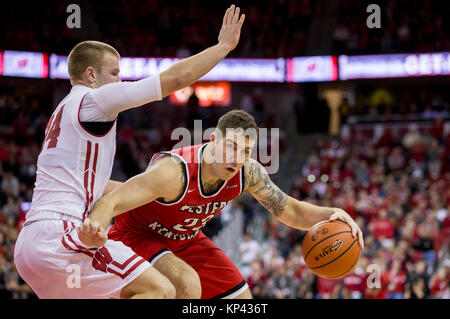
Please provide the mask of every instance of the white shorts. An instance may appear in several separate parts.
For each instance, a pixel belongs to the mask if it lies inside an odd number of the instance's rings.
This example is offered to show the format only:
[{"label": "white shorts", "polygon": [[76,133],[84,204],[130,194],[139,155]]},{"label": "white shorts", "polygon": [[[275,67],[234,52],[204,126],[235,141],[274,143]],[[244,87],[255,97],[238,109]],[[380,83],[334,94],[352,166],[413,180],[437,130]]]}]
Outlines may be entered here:
[{"label": "white shorts", "polygon": [[71,298],[91,299],[96,298],[120,298],[121,289],[130,283],[152,265],[121,242],[108,239],[105,245],[98,249],[86,249],[78,238],[76,227],[81,221],[77,219],[67,218],[63,220],[42,220],[29,223],[21,230],[15,246],[14,259],[18,271],[21,276],[33,290],[39,298],[52,298],[56,299]]}]

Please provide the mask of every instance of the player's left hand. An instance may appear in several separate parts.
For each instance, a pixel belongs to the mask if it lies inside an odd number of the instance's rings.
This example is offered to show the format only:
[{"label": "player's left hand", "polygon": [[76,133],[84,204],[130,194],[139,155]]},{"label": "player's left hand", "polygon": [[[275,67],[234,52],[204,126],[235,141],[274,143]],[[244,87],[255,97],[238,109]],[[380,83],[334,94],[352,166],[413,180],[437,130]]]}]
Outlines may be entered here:
[{"label": "player's left hand", "polygon": [[102,247],[106,242],[108,238],[106,232],[97,222],[93,222],[88,218],[86,218],[83,223],[78,226],[77,229],[78,237],[85,246],[89,248],[98,247]]},{"label": "player's left hand", "polygon": [[240,15],[240,8],[233,4],[227,9],[223,18],[223,22],[218,38],[219,44],[223,45],[230,51],[234,49],[237,45],[239,41],[241,29],[245,19],[245,14]]},{"label": "player's left hand", "polygon": [[338,220],[345,222],[351,227],[352,231],[352,235],[353,237],[357,236],[361,248],[364,249],[364,242],[362,232],[359,227],[356,223],[351,217],[350,215],[343,210],[339,208],[334,208],[334,213],[330,216],[329,221]]}]

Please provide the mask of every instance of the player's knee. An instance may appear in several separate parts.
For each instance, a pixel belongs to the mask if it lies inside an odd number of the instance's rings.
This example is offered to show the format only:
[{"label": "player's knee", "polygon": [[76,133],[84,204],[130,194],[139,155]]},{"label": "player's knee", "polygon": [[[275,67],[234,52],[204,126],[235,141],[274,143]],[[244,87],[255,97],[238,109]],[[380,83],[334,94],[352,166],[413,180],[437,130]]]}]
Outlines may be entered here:
[{"label": "player's knee", "polygon": [[196,271],[188,271],[183,274],[181,280],[178,281],[177,290],[177,298],[193,299],[197,299],[201,298],[202,291],[201,286],[200,279]]},{"label": "player's knee", "polygon": [[176,296],[176,288],[168,278],[150,268],[131,283],[123,288],[121,292],[121,298],[128,298],[151,299],[174,299]]}]

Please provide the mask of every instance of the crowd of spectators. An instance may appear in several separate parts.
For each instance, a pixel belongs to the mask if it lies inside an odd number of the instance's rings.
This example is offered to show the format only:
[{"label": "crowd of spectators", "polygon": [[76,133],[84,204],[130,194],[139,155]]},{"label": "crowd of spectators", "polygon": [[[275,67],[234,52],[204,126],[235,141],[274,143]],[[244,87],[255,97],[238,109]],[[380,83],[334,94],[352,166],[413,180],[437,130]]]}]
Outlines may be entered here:
[{"label": "crowd of spectators", "polygon": [[[5,31],[0,37],[0,43],[5,43],[9,46],[2,49],[32,50],[67,54],[76,42],[87,38],[94,39],[99,38],[117,48],[123,56],[188,56],[216,43],[225,10],[230,5],[229,1],[218,1],[194,0],[189,2],[176,0],[170,2],[159,0],[150,1],[128,0],[118,0],[112,1],[100,0],[93,2],[80,0],[78,4],[81,12],[81,29],[70,29],[66,27],[66,20],[69,15],[65,10],[72,1],[59,1],[49,6],[29,5],[26,10],[13,5],[0,23]],[[306,0],[267,0],[263,1],[246,1],[242,3],[236,3],[246,15],[246,24],[241,37],[240,45],[232,52],[232,56],[251,57],[264,57],[295,56],[305,53],[310,22],[314,13],[314,1]],[[18,9],[22,14],[17,16]],[[37,33],[36,26],[40,26]]]},{"label": "crowd of spectators", "polygon": [[[337,16],[337,24],[333,34],[333,54],[369,54],[384,53],[444,51],[450,49],[449,25],[445,18],[450,13],[447,5],[443,2],[429,0],[412,2],[405,0],[384,0],[376,2],[380,9],[380,28],[369,28],[366,24],[366,20],[374,11],[367,12],[367,7],[374,1],[363,1],[339,0]],[[374,21],[373,18],[368,20]]]},{"label": "crowd of spectators", "polygon": [[[71,1],[65,0],[45,6],[34,3],[27,4],[25,9],[18,3],[9,5],[0,24],[3,31],[0,35],[1,49],[30,50],[67,54],[76,43],[85,39],[101,39],[117,48],[123,56],[189,56],[216,42],[224,10],[230,5],[229,1],[217,1],[195,0],[187,2],[178,0],[169,2],[161,0],[146,1],[132,0],[118,0],[78,1],[81,13],[81,29],[65,27],[70,13],[67,8]],[[336,4],[306,0],[273,0],[236,2],[247,16],[240,43],[230,56],[239,57],[272,58],[308,55],[308,46],[315,41],[317,29],[311,27],[327,18],[329,34],[324,51],[313,54],[355,54],[426,51],[444,51],[450,49],[449,25],[445,18],[450,13],[447,5],[441,1],[411,1],[383,0],[376,2],[380,6],[381,28],[369,29],[365,23],[369,14],[366,10],[371,1],[359,1],[341,0]]]},{"label": "crowd of spectators", "polygon": [[450,119],[450,106],[449,102],[450,98],[445,87],[431,87],[427,86],[426,88],[416,87],[414,91],[409,87],[392,89],[377,87],[379,88],[367,89],[367,93],[359,93],[351,106],[348,98],[344,98],[339,109],[342,123],[353,122],[357,119],[360,121],[393,122],[418,121],[430,121],[436,118],[446,119]]},{"label": "crowd of spectators", "polygon": [[[320,141],[303,166],[298,168],[300,173],[290,193],[293,197],[321,205],[342,207],[357,221],[364,233],[366,248],[355,271],[341,280],[328,280],[314,276],[306,267],[301,256],[301,241],[305,233],[285,226],[270,217],[263,228],[266,237],[260,242],[247,233],[241,246],[241,270],[248,282],[255,297],[266,298],[450,298],[448,283],[450,274],[449,250],[450,220],[448,213],[450,206],[450,135],[446,135],[441,121],[437,120],[429,131],[425,131],[415,124],[404,132],[386,130],[370,136],[354,131],[350,138],[332,138]],[[27,99],[24,94],[2,93],[0,100],[0,296],[11,298],[35,298],[34,294],[15,270],[13,255],[15,241],[23,223],[31,200],[37,161],[44,130],[51,111],[43,106],[51,104],[45,96]],[[158,150],[171,148],[175,142],[169,137],[175,127],[190,127],[191,117],[184,106],[174,112],[172,108],[143,107],[139,110],[126,112],[120,115],[117,142],[117,154],[112,179],[123,180],[144,170],[151,155]],[[255,110],[255,106],[265,100],[258,94],[253,94],[247,107],[257,118],[260,126],[280,125],[267,112]],[[212,108],[201,108],[196,111],[199,118],[203,119],[203,129],[214,126],[218,114],[225,111]],[[250,201],[242,201],[245,206],[247,229],[252,226],[252,217],[261,206]],[[206,229],[212,237],[221,228],[213,223]],[[373,263],[381,270],[380,278],[371,277]],[[378,279],[380,288],[367,288],[368,280],[376,286]],[[191,111],[197,108],[191,105]]]},{"label": "crowd of spectators", "polygon": [[248,233],[241,245],[241,270],[248,282],[255,297],[266,298],[450,298],[450,144],[450,135],[444,135],[442,130],[436,129],[422,131],[414,124],[404,134],[390,134],[388,128],[381,137],[354,131],[350,138],[321,139],[302,167],[290,194],[298,199],[325,206],[342,207],[354,218],[364,233],[366,247],[355,270],[340,280],[329,280],[315,276],[305,265],[300,244],[305,233],[285,226],[272,217],[268,218],[264,228],[264,240],[254,240]]}]

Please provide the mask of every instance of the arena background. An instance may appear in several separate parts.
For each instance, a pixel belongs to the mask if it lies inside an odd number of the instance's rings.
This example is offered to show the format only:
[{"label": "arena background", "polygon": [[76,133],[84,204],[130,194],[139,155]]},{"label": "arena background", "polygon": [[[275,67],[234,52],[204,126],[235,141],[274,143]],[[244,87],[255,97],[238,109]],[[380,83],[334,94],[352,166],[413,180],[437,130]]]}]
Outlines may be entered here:
[{"label": "arena background", "polygon": [[[152,154],[158,150],[171,148],[176,142],[170,139],[172,130],[178,127],[194,128],[194,119],[200,119],[204,129],[215,126],[218,117],[232,108],[241,108],[253,114],[262,128],[280,128],[280,170],[270,177],[287,193],[297,198],[321,205],[342,207],[356,220],[364,232],[366,248],[354,272],[339,280],[328,280],[316,277],[307,269],[301,256],[301,242],[305,233],[280,224],[252,198],[241,196],[206,226],[205,231],[239,267],[256,298],[449,298],[450,170],[450,112],[449,101],[450,49],[449,6],[441,1],[359,1],[259,0],[235,2],[246,16],[239,45],[210,78],[159,102],[120,114],[118,122],[118,145],[112,179],[124,180],[144,170]],[[18,3],[2,3],[0,49],[0,298],[37,298],[16,272],[13,257],[14,244],[28,209],[35,177],[36,163],[46,124],[53,109],[71,87],[66,77],[65,60],[72,47],[80,41],[90,39],[104,41],[114,46],[124,56],[121,73],[123,78],[133,80],[166,68],[178,58],[189,56],[215,43],[225,9],[231,4],[227,1],[178,1],[98,0]],[[74,2],[81,9],[81,28],[69,28],[67,7]],[[370,28],[376,20],[366,8],[372,3],[379,5],[380,27]]]}]

